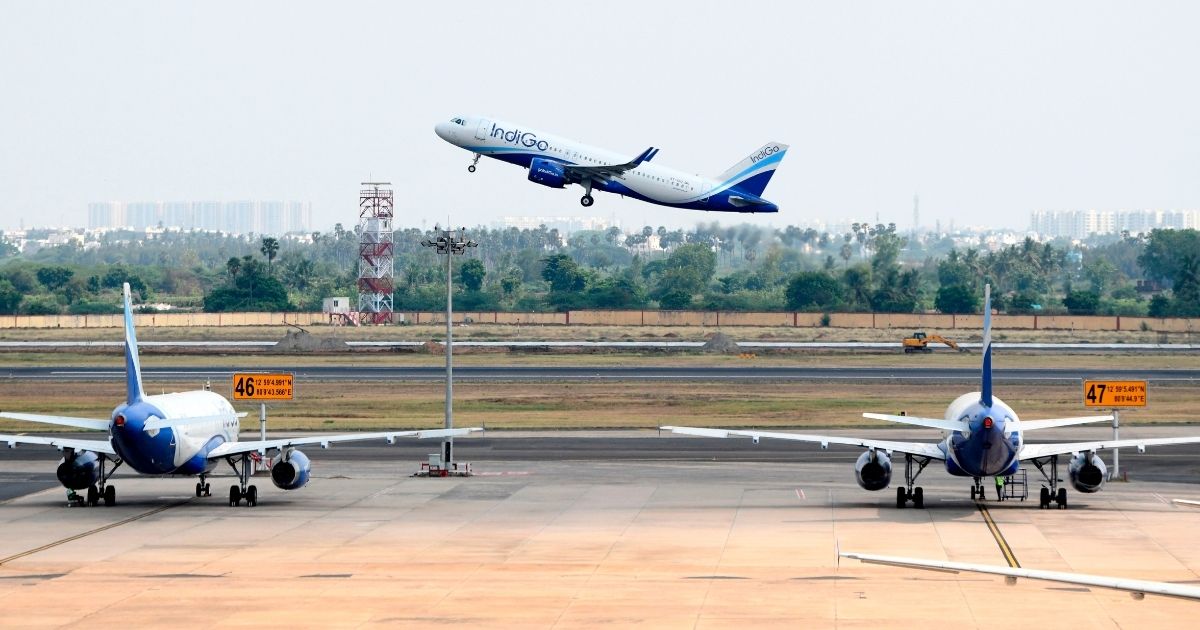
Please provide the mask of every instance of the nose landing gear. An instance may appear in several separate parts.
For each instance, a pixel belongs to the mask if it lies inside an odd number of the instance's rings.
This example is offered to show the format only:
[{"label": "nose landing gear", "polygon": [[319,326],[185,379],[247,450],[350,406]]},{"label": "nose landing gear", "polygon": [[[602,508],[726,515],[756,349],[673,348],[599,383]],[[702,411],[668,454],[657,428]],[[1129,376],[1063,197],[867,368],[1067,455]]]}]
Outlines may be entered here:
[{"label": "nose landing gear", "polygon": [[467,170],[471,173],[476,172],[476,165],[481,157],[481,154],[475,152],[474,158],[471,164],[469,165]]}]

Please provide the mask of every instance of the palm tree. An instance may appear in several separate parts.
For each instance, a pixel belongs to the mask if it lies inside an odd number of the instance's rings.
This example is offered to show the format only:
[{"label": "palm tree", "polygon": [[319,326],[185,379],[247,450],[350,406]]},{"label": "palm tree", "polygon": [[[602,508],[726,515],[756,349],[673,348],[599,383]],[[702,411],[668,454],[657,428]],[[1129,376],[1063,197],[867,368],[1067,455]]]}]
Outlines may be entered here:
[{"label": "palm tree", "polygon": [[268,272],[270,275],[271,269],[271,264],[279,249],[279,243],[277,239],[273,237],[263,237],[261,243],[260,251],[268,259]]}]

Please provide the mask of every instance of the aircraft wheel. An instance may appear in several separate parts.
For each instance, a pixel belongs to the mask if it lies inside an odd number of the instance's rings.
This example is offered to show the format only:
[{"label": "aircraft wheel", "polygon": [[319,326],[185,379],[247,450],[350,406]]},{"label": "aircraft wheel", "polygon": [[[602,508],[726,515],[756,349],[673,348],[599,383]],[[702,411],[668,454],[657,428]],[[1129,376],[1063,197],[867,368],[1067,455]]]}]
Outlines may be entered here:
[{"label": "aircraft wheel", "polygon": [[1049,507],[1050,499],[1050,493],[1047,488],[1043,487],[1040,492],[1039,501],[1039,509],[1045,509]]},{"label": "aircraft wheel", "polygon": [[253,507],[257,505],[257,489],[255,485],[251,485],[247,487],[246,498],[246,503],[247,507]]},{"label": "aircraft wheel", "polygon": [[197,483],[195,487],[195,496],[200,498],[203,494],[203,484],[199,483]]},{"label": "aircraft wheel", "polygon": [[1059,488],[1057,493],[1056,502],[1060,509],[1067,509],[1067,493],[1065,488]]},{"label": "aircraft wheel", "polygon": [[471,174],[472,173],[476,172],[476,166],[472,165],[470,165],[468,166],[468,170]]},{"label": "aircraft wheel", "polygon": [[107,485],[104,490],[103,495],[103,499],[105,506],[112,506],[116,504],[116,497],[115,486],[111,485]]},{"label": "aircraft wheel", "polygon": [[100,496],[99,492],[96,487],[97,486],[92,485],[87,488],[86,497],[86,501],[89,506],[95,506],[99,502]]},{"label": "aircraft wheel", "polygon": [[207,496],[211,496],[211,486],[210,484],[206,482],[203,486],[203,495],[207,497]]},{"label": "aircraft wheel", "polygon": [[915,508],[919,509],[923,509],[923,488],[919,487],[915,487],[913,493],[913,503]]},{"label": "aircraft wheel", "polygon": [[594,198],[590,195],[586,195],[581,198],[580,202],[583,207],[588,207],[592,206],[594,202]]},{"label": "aircraft wheel", "polygon": [[907,502],[907,495],[904,487],[897,488],[896,505],[897,509],[901,509],[905,507]]},{"label": "aircraft wheel", "polygon": [[237,485],[232,485],[230,488],[229,499],[229,503],[230,507],[239,505],[242,497],[240,489]]}]

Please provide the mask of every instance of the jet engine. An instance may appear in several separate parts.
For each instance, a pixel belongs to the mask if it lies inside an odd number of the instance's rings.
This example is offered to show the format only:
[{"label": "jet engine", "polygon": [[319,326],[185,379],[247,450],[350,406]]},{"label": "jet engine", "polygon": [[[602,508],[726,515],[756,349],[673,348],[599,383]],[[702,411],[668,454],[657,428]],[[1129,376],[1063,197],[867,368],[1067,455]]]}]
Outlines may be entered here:
[{"label": "jet engine", "polygon": [[857,460],[855,471],[857,483],[864,489],[872,491],[881,490],[889,486],[892,472],[892,465],[889,457],[885,452],[874,450],[863,453]]},{"label": "jet engine", "polygon": [[530,163],[528,179],[533,182],[552,188],[563,188],[567,183],[564,165],[559,162],[542,158],[533,158]]},{"label": "jet engine", "polygon": [[1092,453],[1081,453],[1072,458],[1068,468],[1069,478],[1075,489],[1083,493],[1094,493],[1100,490],[1107,478],[1107,469],[1100,457]]},{"label": "jet engine", "polygon": [[100,480],[100,466],[99,457],[96,453],[89,451],[78,451],[68,458],[64,458],[60,463],[56,472],[58,479],[63,486],[72,490],[81,490],[91,487]]},{"label": "jet engine", "polygon": [[274,485],[280,489],[291,490],[300,488],[308,483],[310,475],[310,459],[299,450],[289,450],[282,455],[279,461],[275,462],[271,468],[271,475]]}]

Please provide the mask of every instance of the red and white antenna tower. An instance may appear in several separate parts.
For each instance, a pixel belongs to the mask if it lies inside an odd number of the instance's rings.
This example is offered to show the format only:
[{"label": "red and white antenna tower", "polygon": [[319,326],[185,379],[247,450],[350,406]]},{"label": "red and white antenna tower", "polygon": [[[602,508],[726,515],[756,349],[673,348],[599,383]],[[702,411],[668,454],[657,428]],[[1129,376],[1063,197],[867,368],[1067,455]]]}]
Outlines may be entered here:
[{"label": "red and white antenna tower", "polygon": [[394,268],[393,263],[394,250],[392,226],[393,212],[393,193],[389,182],[363,182],[360,192],[358,307],[362,323],[382,324],[391,322],[393,307]]}]

